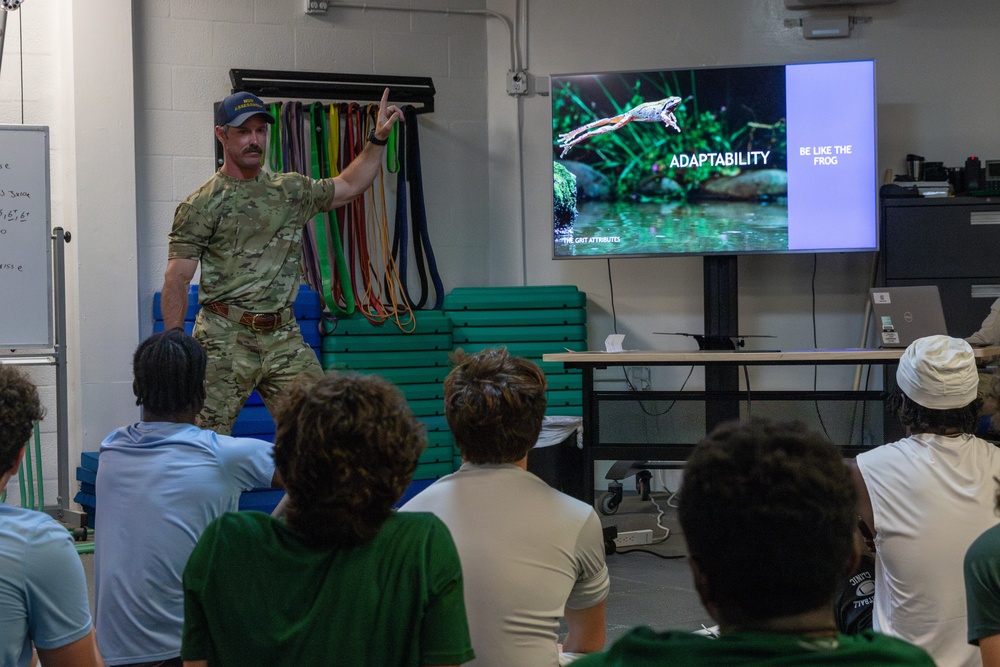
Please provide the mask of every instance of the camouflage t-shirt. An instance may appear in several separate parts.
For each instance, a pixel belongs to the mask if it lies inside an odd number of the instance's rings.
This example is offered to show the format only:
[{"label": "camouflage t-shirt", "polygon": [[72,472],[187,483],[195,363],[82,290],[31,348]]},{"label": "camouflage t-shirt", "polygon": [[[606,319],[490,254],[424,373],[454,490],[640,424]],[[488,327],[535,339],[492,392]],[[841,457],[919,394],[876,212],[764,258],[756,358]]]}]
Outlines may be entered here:
[{"label": "camouflage t-shirt", "polygon": [[199,302],[222,302],[255,312],[275,312],[291,305],[295,298],[300,280],[300,250],[305,224],[318,213],[329,209],[334,195],[333,179],[315,180],[297,173],[272,174],[262,171],[254,180],[241,180],[218,172],[177,207],[169,238],[168,257],[201,260]]}]

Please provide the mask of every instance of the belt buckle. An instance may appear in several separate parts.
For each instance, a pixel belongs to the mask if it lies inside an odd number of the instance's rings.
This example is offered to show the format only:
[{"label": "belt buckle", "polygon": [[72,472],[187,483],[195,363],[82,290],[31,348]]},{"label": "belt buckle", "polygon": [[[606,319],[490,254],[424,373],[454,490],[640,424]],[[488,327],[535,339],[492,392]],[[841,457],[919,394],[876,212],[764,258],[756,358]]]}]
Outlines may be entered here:
[{"label": "belt buckle", "polygon": [[[251,331],[258,332],[263,332],[277,328],[277,319],[278,315],[274,313],[254,313],[251,318],[250,327]],[[270,326],[262,327],[258,325],[258,318],[270,318]]]}]

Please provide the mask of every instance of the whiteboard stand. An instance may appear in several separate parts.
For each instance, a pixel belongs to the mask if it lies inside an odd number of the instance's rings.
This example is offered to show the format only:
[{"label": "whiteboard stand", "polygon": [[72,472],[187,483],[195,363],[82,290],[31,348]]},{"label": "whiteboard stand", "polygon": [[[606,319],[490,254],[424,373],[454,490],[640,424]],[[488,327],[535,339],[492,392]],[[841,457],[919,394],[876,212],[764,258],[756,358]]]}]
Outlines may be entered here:
[{"label": "whiteboard stand", "polygon": [[82,526],[84,513],[70,508],[71,495],[70,484],[68,409],[68,374],[66,349],[65,244],[71,241],[71,234],[60,227],[52,229],[51,237],[53,248],[54,311],[55,339],[50,350],[10,351],[0,355],[0,363],[22,366],[53,366],[55,370],[57,457],[57,504],[47,505],[42,509],[58,520],[74,527]]}]

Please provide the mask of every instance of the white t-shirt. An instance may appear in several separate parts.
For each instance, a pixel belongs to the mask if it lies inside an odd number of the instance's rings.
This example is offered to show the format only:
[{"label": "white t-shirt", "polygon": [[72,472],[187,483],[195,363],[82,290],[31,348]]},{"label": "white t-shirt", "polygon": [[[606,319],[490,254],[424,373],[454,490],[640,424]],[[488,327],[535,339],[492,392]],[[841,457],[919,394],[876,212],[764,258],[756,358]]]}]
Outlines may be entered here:
[{"label": "white t-shirt", "polygon": [[405,504],[400,511],[422,511],[435,513],[451,531],[462,565],[467,616],[476,660],[467,664],[479,667],[557,667],[558,661],[557,644],[559,621],[567,607],[584,610],[606,599],[609,585],[600,520],[591,506],[559,492],[529,472],[511,464],[481,465],[466,463],[456,472],[440,479]]},{"label": "white t-shirt", "polygon": [[970,544],[983,532],[1000,521],[993,511],[997,485],[992,478],[1000,475],[1000,448],[971,435],[947,436],[920,434],[857,455],[857,463],[871,498],[876,533],[876,584],[873,620],[875,630],[910,641],[929,652],[937,663],[948,667],[981,666],[979,649],[966,643],[966,603],[963,572],[963,557]]}]

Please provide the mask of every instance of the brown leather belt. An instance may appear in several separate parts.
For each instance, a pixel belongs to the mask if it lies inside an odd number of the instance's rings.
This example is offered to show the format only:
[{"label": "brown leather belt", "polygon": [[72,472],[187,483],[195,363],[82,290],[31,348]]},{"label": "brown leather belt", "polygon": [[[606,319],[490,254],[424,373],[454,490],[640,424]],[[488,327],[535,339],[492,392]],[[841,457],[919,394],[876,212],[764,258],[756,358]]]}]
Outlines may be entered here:
[{"label": "brown leather belt", "polygon": [[292,320],[292,312],[289,307],[279,312],[273,312],[257,313],[245,310],[236,306],[232,306],[219,302],[201,304],[203,308],[232,321],[247,327],[255,332],[273,331]]}]

